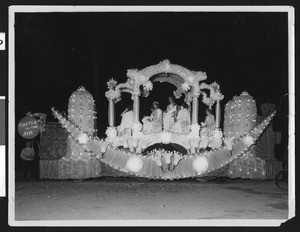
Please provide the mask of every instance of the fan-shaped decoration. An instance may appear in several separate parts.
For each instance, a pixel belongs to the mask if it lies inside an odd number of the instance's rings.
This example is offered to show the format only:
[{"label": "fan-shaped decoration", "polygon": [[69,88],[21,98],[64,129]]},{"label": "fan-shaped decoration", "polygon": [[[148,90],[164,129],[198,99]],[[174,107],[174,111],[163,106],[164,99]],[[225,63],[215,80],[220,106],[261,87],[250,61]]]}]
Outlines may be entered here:
[{"label": "fan-shaped decoration", "polygon": [[[161,152],[160,156],[155,157],[151,154],[143,156],[110,147],[107,147],[106,152],[103,153],[101,148],[105,142],[96,137],[90,138],[84,146],[94,157],[101,157],[100,160],[111,167],[126,173],[134,173],[135,176],[157,179],[175,179],[210,175],[215,172],[224,167],[235,160],[250,149],[249,144],[244,142],[245,136],[251,136],[255,142],[262,132],[270,122],[275,113],[273,113],[260,124],[247,133],[246,135],[236,139],[232,144],[232,150],[230,151],[224,146],[223,148],[204,152],[199,152],[194,155],[183,155],[177,154],[177,156],[171,156],[171,162],[169,169],[163,170],[160,165],[159,157],[163,157],[168,154],[169,151],[159,151]],[[64,119],[63,116],[53,109],[53,113],[58,119],[74,138],[78,138],[82,133],[81,129],[72,123]],[[175,169],[170,169],[171,165],[176,163],[178,162],[177,166],[173,167]],[[194,157],[198,157],[196,162]]]}]

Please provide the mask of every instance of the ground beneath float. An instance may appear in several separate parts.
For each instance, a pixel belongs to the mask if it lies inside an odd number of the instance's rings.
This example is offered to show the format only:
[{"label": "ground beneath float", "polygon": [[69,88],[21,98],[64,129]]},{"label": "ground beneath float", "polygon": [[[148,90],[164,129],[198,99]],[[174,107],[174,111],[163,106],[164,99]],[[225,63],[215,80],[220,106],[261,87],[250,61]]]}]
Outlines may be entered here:
[{"label": "ground beneath float", "polygon": [[107,220],[116,219],[120,220],[133,219],[153,220],[164,219],[286,219],[288,215],[288,192],[279,189],[270,181],[247,180],[223,178],[201,183],[193,179],[189,179],[174,181],[160,181],[154,180],[143,182],[129,178],[101,178],[75,182],[68,180],[43,180],[32,182],[17,181],[15,187],[15,220]]}]

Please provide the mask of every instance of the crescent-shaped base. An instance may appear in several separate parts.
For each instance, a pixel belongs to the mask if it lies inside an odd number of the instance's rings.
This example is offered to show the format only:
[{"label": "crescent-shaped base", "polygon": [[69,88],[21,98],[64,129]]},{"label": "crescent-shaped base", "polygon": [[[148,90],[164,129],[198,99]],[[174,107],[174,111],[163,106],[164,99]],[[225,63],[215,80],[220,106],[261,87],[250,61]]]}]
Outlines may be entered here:
[{"label": "crescent-shaped base", "polygon": [[122,149],[118,149],[111,147],[107,141],[101,140],[97,137],[92,137],[80,130],[80,128],[74,125],[55,110],[53,109],[54,114],[71,135],[86,151],[90,152],[91,156],[97,157],[101,161],[113,168],[132,175],[145,178],[170,180],[193,177],[199,177],[210,176],[214,173],[227,165],[249,150],[252,145],[253,145],[270,122],[275,114],[274,112],[262,122],[249,132],[232,142],[231,146],[224,146],[218,149],[192,154],[183,155],[177,152],[161,150],[150,153],[147,155],[138,154]]}]

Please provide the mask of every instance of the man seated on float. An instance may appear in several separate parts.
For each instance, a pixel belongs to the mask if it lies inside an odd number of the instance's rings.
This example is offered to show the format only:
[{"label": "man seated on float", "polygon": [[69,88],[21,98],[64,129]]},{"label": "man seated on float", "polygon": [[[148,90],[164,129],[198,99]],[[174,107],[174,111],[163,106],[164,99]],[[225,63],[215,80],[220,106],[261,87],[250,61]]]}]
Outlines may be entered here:
[{"label": "man seated on float", "polygon": [[176,133],[189,134],[190,130],[190,127],[189,127],[191,123],[189,108],[188,104],[187,104],[184,102],[180,107],[179,105],[179,110],[174,124],[171,127],[170,131]]},{"label": "man seated on float", "polygon": [[150,116],[145,117],[142,119],[143,125],[143,132],[146,134],[160,132],[162,129],[162,111],[159,107],[159,102],[155,101],[152,104],[151,112],[152,110],[152,112]]},{"label": "man seated on float", "polygon": [[213,130],[214,132],[215,126],[215,118],[211,109],[209,108],[207,109],[206,110],[206,114],[205,121],[201,123],[201,128],[202,126],[201,132],[204,133],[208,133],[208,135],[212,135]]},{"label": "man seated on float", "polygon": [[175,100],[173,96],[170,96],[168,100],[169,100],[169,104],[163,114],[163,129],[167,131],[168,130],[169,130],[174,123],[175,121],[177,110],[177,106],[175,102]]},{"label": "man seated on float", "polygon": [[132,105],[129,105],[121,114],[122,118],[121,123],[117,128],[118,134],[118,136],[127,135],[131,135],[132,128],[134,121],[134,114]]}]

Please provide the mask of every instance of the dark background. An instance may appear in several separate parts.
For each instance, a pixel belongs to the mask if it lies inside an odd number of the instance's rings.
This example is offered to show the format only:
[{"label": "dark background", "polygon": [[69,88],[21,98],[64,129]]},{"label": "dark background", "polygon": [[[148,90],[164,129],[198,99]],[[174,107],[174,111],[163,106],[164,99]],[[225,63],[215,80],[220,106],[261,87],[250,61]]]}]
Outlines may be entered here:
[{"label": "dark background", "polygon": [[[120,83],[125,82],[127,69],[136,68],[140,70],[148,66],[156,64],[165,59],[169,59],[172,64],[178,64],[191,70],[206,72],[208,77],[204,82],[209,84],[215,81],[220,84],[221,92],[226,96],[221,103],[223,122],[224,105],[236,95],[240,95],[245,90],[255,98],[260,115],[259,105],[266,102],[273,103],[281,106],[273,122],[274,130],[282,132],[282,144],[277,147],[276,156],[280,157],[287,150],[288,112],[288,78],[288,28],[287,13],[225,12],[174,12],[100,13],[15,13],[15,113],[17,122],[29,111],[47,113],[47,121],[58,121],[52,116],[51,109],[52,105],[61,112],[67,112],[69,96],[82,85],[93,95],[96,104],[98,137],[103,137],[108,124],[108,102],[105,96],[107,88],[106,82],[112,77]],[[166,108],[168,96],[176,89],[170,84],[163,84],[155,83],[154,88],[148,98],[140,98],[140,117],[150,114],[151,101],[157,100],[161,103],[162,109]],[[128,104],[132,104],[130,94],[124,93],[121,101],[116,104],[116,125],[120,123],[120,114]],[[16,152],[24,146],[24,140],[16,133]],[[200,99],[199,122],[203,121],[205,116],[204,111],[206,107]]]},{"label": "dark background", "polygon": [[[84,4],[88,5],[103,4],[111,5],[130,4],[136,5],[141,4],[149,5],[154,4],[158,4],[166,5],[170,4],[189,5],[200,5],[198,4],[207,5],[256,5],[275,5],[279,6],[286,5],[293,5],[295,8],[295,22],[296,20],[295,29],[295,33],[296,37],[295,41],[297,41],[297,37],[298,31],[297,27],[298,23],[297,16],[298,11],[296,6],[297,1],[291,0],[266,0],[262,0],[242,1],[240,0],[236,1],[228,0],[230,1],[210,0],[199,0],[173,1],[166,1],[162,0],[156,1],[157,0],[145,1],[141,2],[132,0],[123,2],[124,1],[104,0],[99,1],[87,0],[83,1],[79,0],[62,0],[58,1],[52,0],[39,1],[40,0],[4,0],[0,2],[0,25],[1,31],[7,32],[7,42],[8,40],[8,6],[16,4],[21,5],[29,4],[36,5],[49,5],[53,4],[72,5]],[[288,119],[286,115],[288,106],[287,97],[283,98],[283,99],[283,103],[280,113],[277,110],[277,115],[274,119],[274,128],[280,128],[280,130],[284,132],[283,137],[285,143],[281,146],[287,148],[287,123]],[[3,78],[0,78],[0,95],[7,95],[8,71],[8,50],[4,51],[0,51],[0,74]],[[266,91],[272,86],[263,78],[258,78],[261,84],[265,83],[266,88],[261,88],[261,85],[257,85],[251,91],[255,91],[257,87],[263,90],[254,96],[257,103],[258,104],[265,101],[276,101],[276,96],[277,91],[272,92],[265,97],[265,89]],[[17,228],[12,228],[8,226],[7,221],[7,198],[1,198],[1,212],[0,210],[1,217],[2,227],[9,231],[15,231]],[[234,84],[228,81],[228,85],[232,84],[232,88],[228,87],[229,94],[225,98],[222,103],[223,106],[226,102],[225,100],[229,98],[230,100],[234,91],[240,92],[234,87],[238,84],[245,83],[246,79],[242,75],[238,75],[238,79],[243,81]],[[288,31],[285,29],[287,28],[285,15],[283,19],[278,19],[273,25],[272,20],[268,20],[268,24],[271,28],[279,26],[278,30],[282,32],[281,28],[284,27],[284,31]],[[26,105],[16,105],[16,122],[27,112],[27,108],[31,108],[27,105],[28,101],[27,101]],[[198,66],[194,69],[197,70],[206,71],[208,74],[208,79],[206,82],[211,83],[208,81],[218,81],[221,85],[220,79],[226,79],[229,77],[223,75],[219,76],[218,80],[213,78],[210,73],[206,70],[201,70],[200,67],[200,62]],[[281,229],[277,229],[280,231],[286,230],[288,226],[288,228],[293,228],[296,220],[296,217],[281,225]],[[285,84],[285,89],[287,89],[286,85],[287,83],[287,71],[286,67],[287,59],[287,55],[281,58],[285,61],[280,65],[284,64],[285,68],[281,69],[286,73],[283,77],[279,76]],[[282,50],[286,50],[284,53],[287,54],[287,34],[285,33],[281,33],[284,37],[285,43],[286,44],[282,46],[280,42],[276,47],[278,50],[278,46]],[[138,64],[130,64],[127,68],[125,64],[125,69],[134,67],[143,68],[149,65],[158,63],[158,60],[156,60],[150,64],[145,64],[145,66],[138,67]],[[275,65],[270,69],[266,71],[272,73],[276,73],[279,67]],[[43,105],[48,109],[44,112],[48,114],[48,119],[52,121],[50,113],[50,109],[44,103]],[[38,231],[45,230],[49,231],[51,229],[45,228],[29,228],[33,231]],[[61,102],[59,101],[50,105],[55,105],[60,111],[63,107],[67,108],[66,104],[60,108],[58,104]],[[16,143],[23,143],[22,139],[17,134],[16,139]],[[277,36],[276,34],[278,29],[274,30],[275,36],[273,32],[272,40],[276,41]],[[71,228],[66,228],[63,230],[81,231],[81,229],[77,229],[73,227]],[[274,231],[274,228],[268,228],[264,227],[260,230],[266,231]],[[257,34],[257,36],[262,37],[266,35],[263,29],[261,34]],[[224,85],[222,82],[221,88],[222,92],[226,94]],[[237,63],[231,63],[228,59],[228,65],[234,66]],[[7,151],[6,158],[13,156],[15,155],[10,153],[9,155]],[[18,228],[19,231],[28,230],[28,228]],[[126,80],[125,73],[126,72],[122,72],[122,77]],[[217,70],[213,70],[213,71],[222,73],[222,70]],[[272,46],[267,45],[269,48],[269,50],[272,50]],[[249,93],[253,95],[247,87],[246,89]],[[190,63],[185,67],[191,68]],[[220,25],[224,21],[218,20]],[[219,57],[212,55],[213,58],[216,59]],[[270,61],[268,60],[263,60],[262,63]],[[172,63],[176,63],[174,60],[170,59]],[[6,176],[8,176],[8,168],[6,171]],[[113,70],[118,70],[117,65]],[[252,78],[259,74],[257,73],[250,78]],[[263,43],[259,46],[265,46],[265,43]],[[227,57],[225,57],[223,61],[226,62]],[[193,228],[185,228],[189,230],[193,230]],[[257,26],[260,27],[261,25],[261,21]],[[210,230],[215,231],[215,228],[211,228]],[[99,105],[97,98],[96,100],[97,105]],[[5,192],[8,194],[8,187]],[[273,13],[276,15],[282,15],[277,13]],[[278,87],[279,88],[283,87],[280,84]],[[93,229],[85,228],[89,231]],[[194,228],[195,232],[199,228]],[[268,29],[267,34],[271,32]],[[165,58],[165,57],[159,59],[159,61]],[[32,104],[33,106],[37,106],[37,104]],[[103,117],[103,120],[106,120],[106,117]],[[297,156],[296,158],[296,167],[297,165]],[[259,230],[257,227],[253,230]],[[114,228],[113,230],[118,230],[118,228]],[[246,231],[251,229],[246,228],[245,227]],[[170,57],[169,53],[166,58]],[[282,22],[278,25],[278,21]],[[249,39],[246,35],[245,39]],[[274,58],[271,54],[270,58]],[[239,68],[243,72],[243,68]],[[72,92],[71,88],[68,92]],[[71,95],[67,94],[67,98]],[[237,228],[237,232],[241,229]],[[296,74],[297,72],[297,65],[296,67]],[[18,81],[16,81],[17,86],[18,85]],[[177,48],[174,52],[178,51]],[[88,90],[92,93],[91,89]],[[263,20],[266,24],[266,20]],[[237,45],[241,46],[241,43]],[[240,55],[244,55],[241,52]],[[223,67],[227,67],[224,64]],[[74,90],[78,88],[76,86]],[[298,189],[296,184],[296,190]],[[121,227],[120,230],[124,230]],[[153,230],[150,227],[149,230]],[[233,227],[231,229],[235,231]],[[234,55],[230,53],[229,55]],[[213,63],[208,63],[211,65]],[[68,99],[63,99],[66,101]],[[107,104],[105,99],[105,104]],[[100,118],[98,116],[98,121]],[[7,135],[9,133],[6,131]],[[5,118],[8,120],[8,117]],[[255,35],[254,30],[253,33]],[[295,48],[297,49],[297,45]],[[238,60],[238,62],[242,60]],[[297,62],[297,55],[296,60]],[[297,78],[296,83],[297,85]],[[146,228],[143,229],[147,230]]]}]

